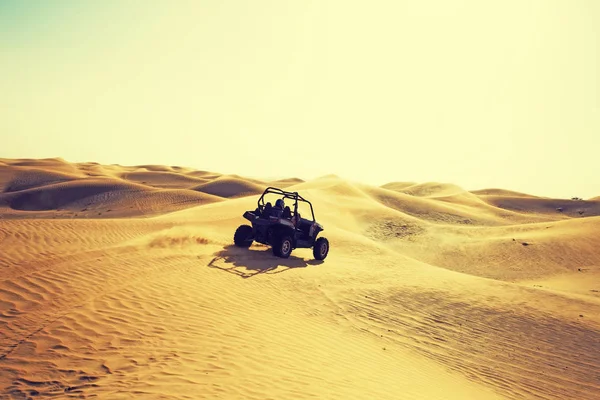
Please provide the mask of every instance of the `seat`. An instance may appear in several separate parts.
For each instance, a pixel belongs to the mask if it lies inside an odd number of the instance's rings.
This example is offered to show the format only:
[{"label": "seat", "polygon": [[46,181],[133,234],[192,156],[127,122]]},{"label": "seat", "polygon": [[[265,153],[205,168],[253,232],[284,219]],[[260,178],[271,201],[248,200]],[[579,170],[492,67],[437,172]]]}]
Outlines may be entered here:
[{"label": "seat", "polygon": [[308,238],[309,237],[310,229],[312,225],[312,222],[301,217],[296,225],[296,231],[300,233],[302,237]]},{"label": "seat", "polygon": [[272,213],[273,208],[271,203],[269,202],[264,206],[263,211],[261,217],[264,218],[269,218]]},{"label": "seat", "polygon": [[289,206],[285,206],[285,207],[282,214],[282,218],[288,219],[292,219],[291,210]]}]

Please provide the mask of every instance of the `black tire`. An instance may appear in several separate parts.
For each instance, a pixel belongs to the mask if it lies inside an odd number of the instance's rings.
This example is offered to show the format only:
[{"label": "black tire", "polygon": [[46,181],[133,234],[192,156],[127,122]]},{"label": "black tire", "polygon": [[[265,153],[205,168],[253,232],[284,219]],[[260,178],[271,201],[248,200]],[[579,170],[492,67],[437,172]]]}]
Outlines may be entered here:
[{"label": "black tire", "polygon": [[319,260],[323,260],[327,257],[329,249],[329,243],[327,239],[323,237],[319,237],[321,238],[318,238],[313,246],[313,254],[315,259]]},{"label": "black tire", "polygon": [[248,248],[252,244],[253,240],[253,234],[252,227],[248,225],[240,225],[237,229],[234,235],[234,242],[236,246]]},{"label": "black tire", "polygon": [[293,245],[291,236],[283,234],[285,235],[277,236],[272,247],[274,255],[281,258],[289,258],[293,249]]}]

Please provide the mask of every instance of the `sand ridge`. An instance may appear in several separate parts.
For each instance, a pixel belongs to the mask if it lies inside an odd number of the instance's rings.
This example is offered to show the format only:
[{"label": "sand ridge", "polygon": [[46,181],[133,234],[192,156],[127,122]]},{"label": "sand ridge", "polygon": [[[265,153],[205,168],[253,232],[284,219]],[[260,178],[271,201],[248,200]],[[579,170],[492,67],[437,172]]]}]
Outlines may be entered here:
[{"label": "sand ridge", "polygon": [[278,183],[182,167],[153,165],[127,166],[73,163],[57,159],[0,159],[0,399],[45,397],[265,399],[295,398],[352,399],[596,399],[600,390],[600,219],[597,199],[579,200],[542,198],[499,189],[468,192],[451,184],[402,182],[375,187],[329,175],[306,182],[293,177],[278,182],[310,199],[332,247],[325,262],[315,261],[309,249],[296,249],[288,260],[275,258],[268,247],[256,244],[245,250],[232,246],[232,236],[244,210],[255,208],[258,192]]}]

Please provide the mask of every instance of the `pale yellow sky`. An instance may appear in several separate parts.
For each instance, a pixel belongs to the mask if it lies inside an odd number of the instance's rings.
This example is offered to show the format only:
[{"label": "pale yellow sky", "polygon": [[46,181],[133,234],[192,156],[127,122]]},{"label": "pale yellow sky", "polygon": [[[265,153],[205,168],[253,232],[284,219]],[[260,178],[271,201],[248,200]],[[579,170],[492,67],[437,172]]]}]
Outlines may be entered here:
[{"label": "pale yellow sky", "polygon": [[103,163],[179,165],[250,176],[296,176],[307,179],[330,173],[367,183],[382,184],[390,181],[451,182],[470,190],[495,186],[545,196],[600,196],[600,165],[597,148],[600,143],[600,119],[599,46],[600,2],[594,0],[494,1],[475,0],[383,1],[87,1],[20,2],[0,1],[0,157],[62,157],[70,161],[94,161]]}]

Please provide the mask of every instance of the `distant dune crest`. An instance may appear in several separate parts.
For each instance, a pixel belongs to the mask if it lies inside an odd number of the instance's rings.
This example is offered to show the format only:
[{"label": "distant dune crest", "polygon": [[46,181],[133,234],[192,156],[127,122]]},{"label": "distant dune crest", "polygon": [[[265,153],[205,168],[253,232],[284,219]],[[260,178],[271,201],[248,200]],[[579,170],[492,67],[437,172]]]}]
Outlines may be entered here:
[{"label": "distant dune crest", "polygon": [[282,179],[270,182],[233,175],[225,175],[208,171],[200,171],[178,166],[149,165],[126,166],[114,165],[103,165],[94,162],[70,163],[60,158],[43,159],[0,159],[0,212],[3,217],[12,218],[40,216],[86,218],[95,218],[156,215],[181,209],[260,193],[269,185],[285,187],[304,182],[297,178]]},{"label": "distant dune crest", "polygon": [[522,193],[503,189],[492,188],[486,189],[471,191],[471,192],[477,195],[492,196],[520,197],[534,198],[538,198],[540,197]]},{"label": "distant dune crest", "polygon": [[435,182],[416,184],[397,182],[388,184],[381,186],[384,188],[401,192],[411,195],[421,197],[441,197],[458,194],[459,193],[465,192],[465,190],[455,185]]},{"label": "distant dune crest", "polygon": [[155,215],[187,208],[241,197],[258,195],[268,186],[286,187],[298,191],[319,191],[346,202],[373,202],[406,215],[436,223],[497,225],[518,221],[525,222],[594,216],[599,214],[599,197],[585,201],[574,202],[569,200],[549,199],[502,189],[486,189],[469,192],[453,184],[439,183],[392,182],[378,187],[349,182],[332,173],[307,182],[298,178],[286,178],[269,181],[243,177],[238,175],[224,175],[209,171],[200,171],[178,166],[148,165],[127,166],[98,164],[94,162],[70,163],[60,158],[43,159],[0,159],[0,209],[4,217],[28,217],[34,213],[76,218],[94,218]]},{"label": "distant dune crest", "polygon": [[230,198],[239,197],[262,193],[266,187],[265,183],[261,184],[235,176],[222,176],[215,179],[192,188],[192,190],[198,191],[225,198]]}]

